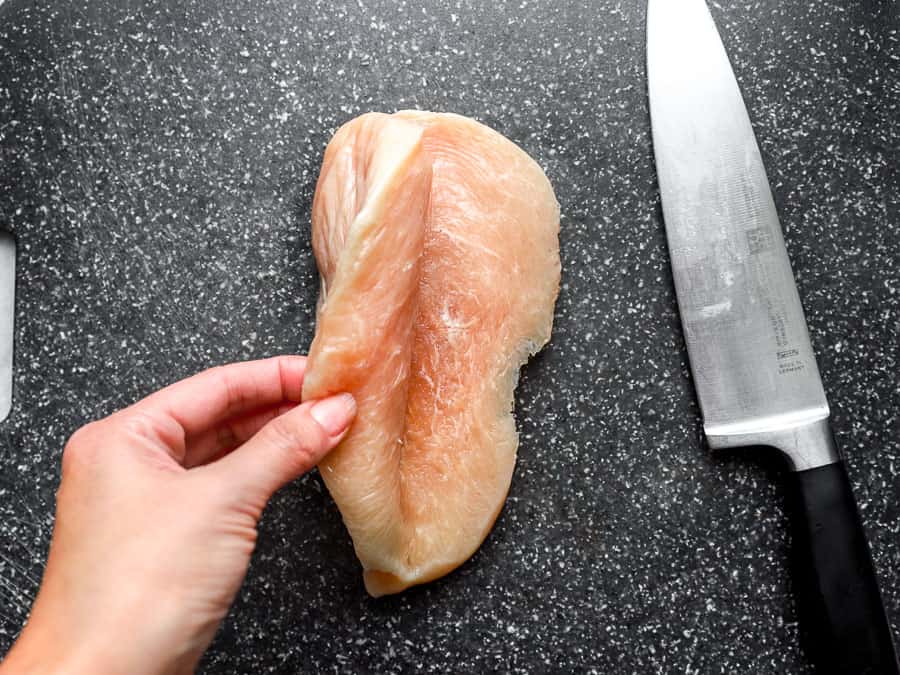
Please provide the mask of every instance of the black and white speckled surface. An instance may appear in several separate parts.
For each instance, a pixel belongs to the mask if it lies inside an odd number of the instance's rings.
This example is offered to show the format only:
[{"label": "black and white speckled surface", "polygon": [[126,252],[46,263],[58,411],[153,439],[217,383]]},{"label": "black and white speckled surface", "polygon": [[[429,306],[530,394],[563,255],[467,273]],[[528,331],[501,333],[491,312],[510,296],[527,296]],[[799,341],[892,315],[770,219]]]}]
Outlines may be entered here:
[{"label": "black and white speckled surface", "polygon": [[[652,162],[644,77],[643,2],[606,0],[524,1],[497,6],[472,0],[392,3],[387,0],[141,2],[8,0],[0,5],[0,227],[15,231],[19,244],[15,403],[11,418],[0,426],[0,650],[8,647],[25,619],[46,556],[61,447],[72,430],[182,376],[213,364],[305,349],[312,337],[316,278],[307,235],[310,204],[323,146],[337,125],[363,111],[419,107],[473,115],[519,143],[546,168],[562,206],[563,285],[553,343],[525,370],[518,396],[521,455],[507,506],[483,549],[459,571],[429,586],[379,601],[369,600],[340,517],[316,476],[307,477],[278,495],[264,517],[258,551],[239,600],[203,663],[203,673],[589,670],[604,673],[804,673],[786,565],[789,545],[778,466],[758,464],[751,455],[713,456],[703,444],[678,323]],[[891,621],[900,629],[900,264],[900,50],[896,3],[722,1],[712,6],[756,125],[843,446],[871,540]]]}]

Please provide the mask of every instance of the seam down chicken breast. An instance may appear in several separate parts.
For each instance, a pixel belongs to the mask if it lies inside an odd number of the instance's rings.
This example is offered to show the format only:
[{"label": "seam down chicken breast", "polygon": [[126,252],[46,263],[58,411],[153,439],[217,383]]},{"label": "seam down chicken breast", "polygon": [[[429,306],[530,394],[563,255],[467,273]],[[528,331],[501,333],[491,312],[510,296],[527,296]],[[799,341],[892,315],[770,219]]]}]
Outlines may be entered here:
[{"label": "seam down chicken breast", "polygon": [[312,242],[321,277],[316,336],[311,347],[303,391],[304,400],[349,390],[357,399],[358,416],[344,440],[318,467],[339,508],[364,569],[365,588],[375,597],[438,578],[461,564],[477,550],[500,512],[510,486],[518,440],[512,411],[519,368],[549,340],[560,277],[558,202],[541,168],[511,141],[479,123],[458,115],[407,111],[391,115],[368,113],[342,126],[327,147],[313,205]]}]

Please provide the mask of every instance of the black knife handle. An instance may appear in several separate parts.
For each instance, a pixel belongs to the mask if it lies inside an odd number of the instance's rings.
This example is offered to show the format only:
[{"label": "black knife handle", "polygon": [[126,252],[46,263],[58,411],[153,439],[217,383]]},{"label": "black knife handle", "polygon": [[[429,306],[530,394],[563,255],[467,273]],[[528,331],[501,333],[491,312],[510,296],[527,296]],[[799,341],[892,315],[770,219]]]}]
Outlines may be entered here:
[{"label": "black knife handle", "polygon": [[818,672],[839,675],[895,675],[900,673],[890,627],[882,601],[869,549],[844,463],[840,462],[794,473],[790,477],[789,497],[793,499],[795,582],[800,626],[806,649]]}]

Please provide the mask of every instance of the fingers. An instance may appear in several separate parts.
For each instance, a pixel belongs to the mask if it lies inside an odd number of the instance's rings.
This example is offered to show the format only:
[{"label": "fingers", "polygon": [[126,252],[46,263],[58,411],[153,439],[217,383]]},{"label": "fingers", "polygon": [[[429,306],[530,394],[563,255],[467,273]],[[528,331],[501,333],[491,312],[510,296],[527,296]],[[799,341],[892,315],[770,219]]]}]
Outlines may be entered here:
[{"label": "fingers", "polygon": [[319,401],[305,403],[277,417],[264,426],[256,435],[236,450],[200,470],[205,470],[261,508],[277,489],[308,471],[339,443],[356,414],[356,403],[350,394],[339,394]]},{"label": "fingers", "polygon": [[214,461],[242,444],[251,438],[271,421],[296,407],[297,403],[287,403],[278,406],[256,411],[223,423],[216,428],[210,429],[203,432],[197,437],[188,439],[186,452],[182,464],[189,469]]},{"label": "fingers", "polygon": [[184,436],[198,436],[234,418],[253,411],[289,402],[299,403],[306,363],[305,356],[283,356],[269,359],[232,364],[211,369],[169,386],[131,406],[130,412],[174,419],[184,431]]}]

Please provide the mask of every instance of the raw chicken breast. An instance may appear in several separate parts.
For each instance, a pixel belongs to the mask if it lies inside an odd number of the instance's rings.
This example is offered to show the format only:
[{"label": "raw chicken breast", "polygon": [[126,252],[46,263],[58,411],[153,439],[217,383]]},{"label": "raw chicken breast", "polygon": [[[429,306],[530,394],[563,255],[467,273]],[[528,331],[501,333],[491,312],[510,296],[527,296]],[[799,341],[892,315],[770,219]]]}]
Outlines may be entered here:
[{"label": "raw chicken breast", "polygon": [[475,552],[499,515],[510,485],[518,441],[512,411],[520,366],[549,340],[559,283],[559,208],[551,187],[540,167],[518,147],[491,129],[462,116],[409,111],[390,115],[371,113],[350,121],[337,132],[326,150],[313,206],[313,245],[322,280],[316,335],[311,348],[303,391],[304,400],[347,390],[356,396],[359,413],[346,438],[320,465],[320,471],[343,516],[364,569],[365,588],[374,596],[393,593],[447,574]]}]

